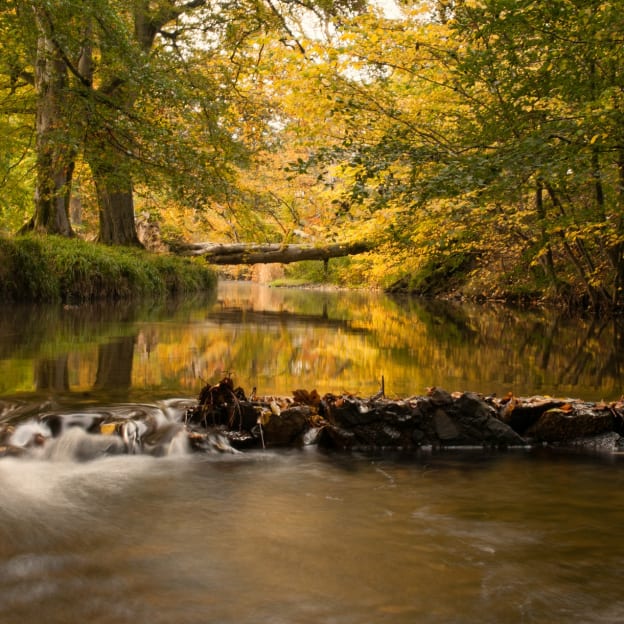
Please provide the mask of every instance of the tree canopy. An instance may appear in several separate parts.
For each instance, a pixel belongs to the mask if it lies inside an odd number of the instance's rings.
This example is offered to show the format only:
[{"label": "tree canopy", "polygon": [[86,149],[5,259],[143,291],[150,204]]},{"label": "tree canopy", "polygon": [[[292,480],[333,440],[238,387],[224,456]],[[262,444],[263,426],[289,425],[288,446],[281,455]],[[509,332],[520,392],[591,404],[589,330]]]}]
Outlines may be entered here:
[{"label": "tree canopy", "polygon": [[607,310],[624,304],[624,140],[623,91],[624,19],[619,2],[592,0],[411,0],[379,3],[360,0],[246,0],[242,2],[98,0],[86,5],[75,0],[3,1],[0,16],[0,144],[1,224],[12,232],[28,217],[28,228],[67,235],[94,235],[111,244],[137,244],[136,214],[149,214],[168,233],[191,240],[273,242],[371,239],[380,245],[379,251],[351,261],[350,277],[372,284],[431,293],[459,276],[472,295],[543,294]]}]

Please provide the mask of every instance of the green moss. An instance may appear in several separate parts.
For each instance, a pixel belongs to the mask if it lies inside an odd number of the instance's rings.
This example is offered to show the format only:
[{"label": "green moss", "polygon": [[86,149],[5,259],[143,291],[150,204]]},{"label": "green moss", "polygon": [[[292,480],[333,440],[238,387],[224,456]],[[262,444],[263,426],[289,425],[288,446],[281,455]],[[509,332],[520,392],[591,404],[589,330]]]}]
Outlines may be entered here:
[{"label": "green moss", "polygon": [[160,298],[170,295],[212,290],[216,284],[216,275],[203,261],[166,255],[156,255],[143,250],[106,246],[74,239],[51,236],[39,237],[30,235],[16,238],[0,238],[0,301],[55,301],[76,302],[102,300],[117,300],[138,297],[153,297]]}]

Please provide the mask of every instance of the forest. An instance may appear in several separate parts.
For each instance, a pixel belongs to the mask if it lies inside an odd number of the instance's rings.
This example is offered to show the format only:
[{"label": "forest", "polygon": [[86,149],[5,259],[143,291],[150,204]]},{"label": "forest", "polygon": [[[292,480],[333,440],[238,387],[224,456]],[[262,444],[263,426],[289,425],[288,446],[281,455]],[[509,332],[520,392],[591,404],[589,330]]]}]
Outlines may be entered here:
[{"label": "forest", "polygon": [[[144,232],[157,230],[159,240],[175,243],[365,244],[367,252],[333,261],[318,277],[344,285],[465,298],[554,302],[602,313],[621,310],[624,303],[624,11],[615,0],[128,0],[1,0],[0,17],[0,237],[53,235],[124,247],[147,245]],[[317,271],[303,262],[290,275]]]}]

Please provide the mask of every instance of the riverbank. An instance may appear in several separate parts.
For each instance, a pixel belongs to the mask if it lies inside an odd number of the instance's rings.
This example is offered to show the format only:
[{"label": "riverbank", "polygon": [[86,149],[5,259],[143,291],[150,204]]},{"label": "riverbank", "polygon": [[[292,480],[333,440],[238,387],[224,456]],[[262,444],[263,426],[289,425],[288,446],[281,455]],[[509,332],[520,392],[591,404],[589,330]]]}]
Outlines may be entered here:
[{"label": "riverbank", "polygon": [[0,237],[0,302],[62,302],[69,304],[100,300],[116,300],[138,298],[157,298],[188,293],[209,291],[216,287],[217,279],[216,273],[203,261],[162,254],[155,254],[138,248],[112,247],[76,239],[52,236],[41,237],[31,235],[11,238]]}]

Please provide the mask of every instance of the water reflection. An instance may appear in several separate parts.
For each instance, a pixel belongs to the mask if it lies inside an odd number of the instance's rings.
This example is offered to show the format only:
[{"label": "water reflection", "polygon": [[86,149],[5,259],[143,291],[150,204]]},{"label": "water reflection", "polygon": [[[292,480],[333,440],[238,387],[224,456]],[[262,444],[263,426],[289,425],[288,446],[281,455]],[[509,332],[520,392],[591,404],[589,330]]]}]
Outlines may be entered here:
[{"label": "water reflection", "polygon": [[390,298],[380,293],[277,289],[250,283],[222,282],[216,296],[192,300],[106,306],[4,306],[0,316],[0,395],[27,399],[87,402],[148,400],[170,396],[195,396],[203,383],[215,381],[230,370],[242,386],[264,393],[288,394],[295,388],[371,394],[377,391],[383,374],[389,395],[423,394],[428,386],[436,385],[454,390],[525,394],[541,393],[577,396],[589,399],[617,399],[622,393],[622,359],[624,336],[621,323],[564,317],[548,311],[524,311],[504,307],[463,305]]}]

